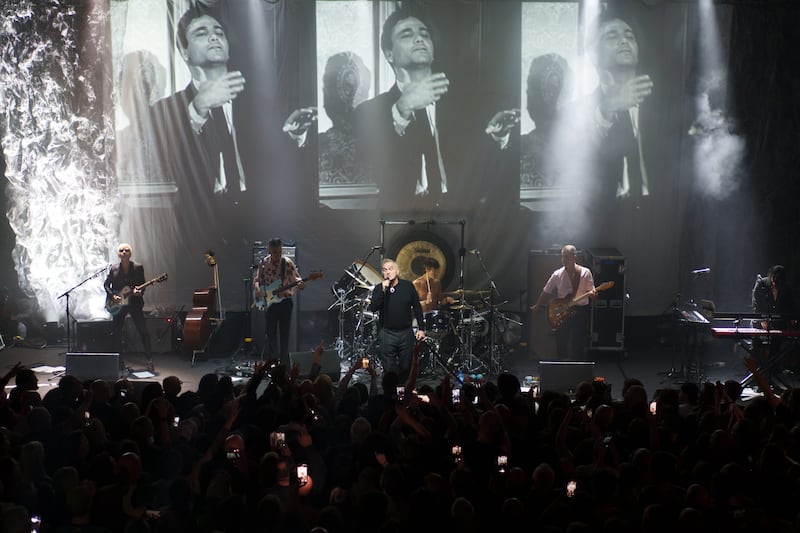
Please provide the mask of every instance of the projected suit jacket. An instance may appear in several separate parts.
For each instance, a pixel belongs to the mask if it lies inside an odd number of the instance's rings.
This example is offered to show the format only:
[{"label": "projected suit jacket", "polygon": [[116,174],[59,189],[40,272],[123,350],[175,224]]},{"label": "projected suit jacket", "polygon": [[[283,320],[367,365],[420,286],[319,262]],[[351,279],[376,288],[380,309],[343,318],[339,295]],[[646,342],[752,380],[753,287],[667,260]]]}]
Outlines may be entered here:
[{"label": "projected suit jacket", "polygon": [[436,124],[438,132],[440,153],[446,173],[448,193],[439,198],[434,194],[415,196],[416,184],[421,175],[424,141],[414,131],[410,123],[403,136],[398,135],[394,127],[391,108],[401,95],[396,84],[390,90],[362,103],[356,110],[356,128],[358,157],[367,174],[375,180],[380,190],[378,205],[381,210],[401,212],[432,210],[453,192],[455,174],[452,145],[454,141],[453,122],[446,115],[449,96],[436,103]]},{"label": "projected suit jacket", "polygon": [[[197,92],[191,81],[186,88],[154,103],[153,108],[155,122],[158,126],[156,133],[160,138],[165,169],[177,183],[180,197],[184,200],[206,200],[212,204],[229,203],[241,194],[238,188],[238,176],[226,175],[229,192],[214,194],[214,186],[220,174],[221,155],[230,139],[222,108],[212,109],[212,115],[205,124],[199,134],[193,131],[188,109]],[[237,117],[237,104],[233,100],[234,117]]]}]

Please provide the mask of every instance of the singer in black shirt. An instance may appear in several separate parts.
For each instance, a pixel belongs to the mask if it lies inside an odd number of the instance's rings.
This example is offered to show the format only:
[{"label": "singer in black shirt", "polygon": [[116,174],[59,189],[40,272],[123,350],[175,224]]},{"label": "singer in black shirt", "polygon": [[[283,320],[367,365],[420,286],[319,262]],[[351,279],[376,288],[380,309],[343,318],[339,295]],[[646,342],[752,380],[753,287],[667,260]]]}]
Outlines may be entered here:
[{"label": "singer in black shirt", "polygon": [[374,287],[369,310],[379,313],[381,351],[385,369],[397,371],[401,382],[408,377],[411,365],[415,337],[419,340],[425,339],[425,333],[421,328],[414,334],[412,328],[412,322],[415,317],[418,325],[424,324],[422,310],[416,290],[411,282],[398,277],[399,267],[393,259],[384,259],[382,263],[383,283]]}]

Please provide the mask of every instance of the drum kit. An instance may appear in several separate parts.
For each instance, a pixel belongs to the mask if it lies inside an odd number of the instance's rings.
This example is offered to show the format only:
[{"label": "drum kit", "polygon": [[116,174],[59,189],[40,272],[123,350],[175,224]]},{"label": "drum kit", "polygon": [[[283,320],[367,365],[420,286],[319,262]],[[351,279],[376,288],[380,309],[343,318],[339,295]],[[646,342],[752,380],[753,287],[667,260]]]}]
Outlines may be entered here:
[{"label": "drum kit", "polygon": [[[496,374],[502,371],[502,356],[521,339],[521,322],[517,315],[498,311],[499,306],[491,305],[490,291],[460,289],[442,294],[450,304],[424,314],[424,322],[421,326],[427,335],[419,355],[419,374],[431,374],[440,368],[453,374]],[[335,299],[329,310],[337,310],[339,328],[335,346],[343,365],[351,366],[365,357],[370,359],[380,372],[383,365],[380,356],[380,339],[377,314],[369,310],[372,289],[384,279],[375,268],[363,261],[355,261],[344,270],[344,275],[330,287]],[[415,331],[420,327],[414,322]]]}]

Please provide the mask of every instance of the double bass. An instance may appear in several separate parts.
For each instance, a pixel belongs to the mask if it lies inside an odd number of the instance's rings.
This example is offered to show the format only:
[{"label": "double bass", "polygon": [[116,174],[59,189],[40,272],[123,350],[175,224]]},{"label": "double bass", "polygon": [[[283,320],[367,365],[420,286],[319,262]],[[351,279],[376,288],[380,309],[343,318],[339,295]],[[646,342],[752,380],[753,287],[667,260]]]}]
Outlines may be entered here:
[{"label": "double bass", "polygon": [[214,324],[218,322],[216,315],[216,307],[218,292],[218,272],[214,252],[209,250],[205,253],[206,264],[213,268],[213,285],[209,287],[195,290],[193,296],[193,306],[185,318],[183,341],[185,349],[192,350],[192,366],[194,366],[195,358],[197,352],[203,351],[208,343]]}]

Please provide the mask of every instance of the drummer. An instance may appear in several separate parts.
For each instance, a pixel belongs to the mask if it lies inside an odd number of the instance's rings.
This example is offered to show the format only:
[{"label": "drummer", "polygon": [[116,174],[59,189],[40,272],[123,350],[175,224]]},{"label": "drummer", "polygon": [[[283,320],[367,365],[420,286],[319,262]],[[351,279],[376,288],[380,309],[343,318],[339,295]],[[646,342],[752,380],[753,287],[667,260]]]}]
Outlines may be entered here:
[{"label": "drummer", "polygon": [[452,297],[442,297],[442,289],[441,282],[437,275],[440,265],[436,259],[431,257],[426,257],[423,261],[424,273],[413,281],[424,314],[439,309],[440,304],[449,305],[456,302]]}]

